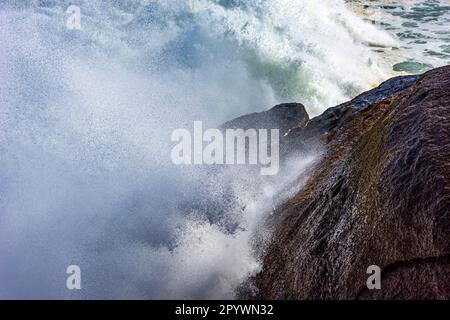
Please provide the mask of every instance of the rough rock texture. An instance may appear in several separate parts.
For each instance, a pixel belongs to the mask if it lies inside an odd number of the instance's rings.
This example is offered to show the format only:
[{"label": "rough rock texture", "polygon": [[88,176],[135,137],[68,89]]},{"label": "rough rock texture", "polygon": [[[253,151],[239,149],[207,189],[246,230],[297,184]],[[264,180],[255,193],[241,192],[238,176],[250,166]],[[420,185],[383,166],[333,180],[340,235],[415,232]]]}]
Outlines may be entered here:
[{"label": "rough rock texture", "polygon": [[[273,239],[263,258],[263,269],[253,280],[256,291],[254,298],[275,299],[450,299],[450,66],[429,71],[421,77],[401,77],[395,78],[345,104],[329,109],[322,115],[310,120],[302,115],[284,127],[288,133],[284,143],[290,151],[302,150],[312,143],[320,142],[326,150],[319,162],[315,167],[305,187],[278,210],[274,224]],[[371,264],[382,268],[382,290],[367,290],[367,269]]]},{"label": "rough rock texture", "polygon": [[245,115],[225,123],[222,127],[224,128],[237,129],[279,129],[282,137],[290,128],[297,126],[304,126],[309,121],[309,117],[304,106],[298,103],[287,103],[278,105],[267,111]]}]

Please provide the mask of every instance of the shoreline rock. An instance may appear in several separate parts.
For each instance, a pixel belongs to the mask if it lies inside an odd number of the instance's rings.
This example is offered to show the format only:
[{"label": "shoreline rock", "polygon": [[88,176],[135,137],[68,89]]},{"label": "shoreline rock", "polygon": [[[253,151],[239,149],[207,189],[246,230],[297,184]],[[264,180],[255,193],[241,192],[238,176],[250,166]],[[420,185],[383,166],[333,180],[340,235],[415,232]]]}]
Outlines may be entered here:
[{"label": "shoreline rock", "polygon": [[[306,185],[279,209],[276,217],[270,219],[274,229],[272,240],[262,260],[262,270],[250,281],[257,292],[249,298],[268,299],[450,299],[450,65],[430,71],[421,76],[409,76],[390,79],[371,91],[362,94],[351,101],[327,110],[317,118],[293,117],[282,127],[287,133],[281,144],[285,153],[302,152],[317,142],[326,148],[323,158],[315,167]],[[367,268],[372,265],[378,265],[382,271],[382,290],[367,290]],[[278,108],[256,117],[256,123],[264,123],[263,116],[283,109]],[[242,120],[252,122],[251,115],[235,121],[240,124]],[[279,115],[277,119],[287,118]]]}]

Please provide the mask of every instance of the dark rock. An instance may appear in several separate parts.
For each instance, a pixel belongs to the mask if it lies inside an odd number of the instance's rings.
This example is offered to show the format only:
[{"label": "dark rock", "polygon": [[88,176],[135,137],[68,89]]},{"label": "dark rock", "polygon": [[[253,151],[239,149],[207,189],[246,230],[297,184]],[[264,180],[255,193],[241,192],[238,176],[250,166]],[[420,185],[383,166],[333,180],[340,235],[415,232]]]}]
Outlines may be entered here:
[{"label": "dark rock", "polygon": [[369,106],[382,100],[411,86],[418,78],[418,76],[400,76],[388,80],[384,82],[378,87],[362,94],[350,101],[328,109],[321,115],[308,122],[306,126],[298,126],[290,130],[291,141],[288,144],[293,146],[297,149],[301,148],[298,143],[304,143],[304,147],[311,144],[311,139],[318,140],[338,129],[351,118]]},{"label": "dark rock", "polygon": [[[307,147],[311,143],[321,143],[326,150],[320,162],[315,167],[306,185],[291,199],[280,208],[276,218],[272,220],[274,231],[271,243],[264,255],[262,271],[251,281],[258,291],[253,298],[276,299],[450,299],[450,66],[429,71],[421,77],[397,77],[349,102],[328,110],[322,115],[305,123],[300,116],[285,126],[290,152]],[[377,264],[382,270],[382,290],[367,290],[367,267]]]},{"label": "dark rock", "polygon": [[248,129],[280,129],[280,136],[282,136],[291,128],[304,125],[308,122],[309,118],[304,106],[298,103],[286,103],[278,105],[267,111],[245,115],[225,123],[222,127],[225,128],[236,129],[238,128],[247,130]]},{"label": "dark rock", "polygon": [[[288,137],[287,136],[290,130],[297,128],[304,128],[310,119],[304,105],[297,103],[285,103],[276,106],[267,111],[245,115],[227,122],[222,125],[222,129],[245,129],[243,130],[254,129],[258,130],[261,129],[279,129],[280,143],[280,161],[281,163],[285,162],[293,149]],[[307,148],[296,147],[296,151],[306,152]],[[308,144],[309,148],[312,144]]]}]

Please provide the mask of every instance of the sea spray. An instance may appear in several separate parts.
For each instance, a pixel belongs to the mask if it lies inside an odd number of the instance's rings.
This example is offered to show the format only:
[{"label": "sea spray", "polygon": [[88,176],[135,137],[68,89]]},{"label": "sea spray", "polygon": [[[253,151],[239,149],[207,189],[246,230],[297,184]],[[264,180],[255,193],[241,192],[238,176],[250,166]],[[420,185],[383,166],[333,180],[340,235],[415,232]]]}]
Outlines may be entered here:
[{"label": "sea spray", "polygon": [[[255,231],[263,232],[262,221],[278,203],[300,187],[317,155],[303,155],[293,159],[276,180],[266,179],[245,168],[231,168],[218,172],[197,168],[176,168],[170,161],[170,133],[200,118],[208,126],[217,126],[236,116],[266,109],[283,100],[296,100],[305,104],[313,115],[384,78],[385,71],[365,45],[366,41],[389,44],[392,40],[388,35],[364,23],[346,9],[340,1],[204,1],[203,9],[191,12],[184,1],[78,1],[4,2],[0,11],[0,257],[0,298],[234,298],[234,290],[246,277],[258,271],[259,263],[253,252],[252,239]],[[67,265],[79,265],[83,275],[83,290],[68,291],[65,285]],[[80,29],[66,29],[68,5],[80,6]]]}]

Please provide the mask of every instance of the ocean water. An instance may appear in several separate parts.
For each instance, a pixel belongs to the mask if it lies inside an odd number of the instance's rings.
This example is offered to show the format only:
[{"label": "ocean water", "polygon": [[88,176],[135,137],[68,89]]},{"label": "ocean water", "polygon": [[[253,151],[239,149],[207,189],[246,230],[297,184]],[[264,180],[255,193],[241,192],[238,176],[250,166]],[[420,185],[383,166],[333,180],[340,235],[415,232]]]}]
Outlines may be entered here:
[{"label": "ocean water", "polygon": [[390,48],[383,48],[373,49],[378,53],[392,56],[391,61],[397,62],[393,66],[393,71],[409,73],[420,73],[432,68],[450,64],[450,0],[410,0],[408,1],[347,1],[349,7],[360,15],[364,20],[381,28],[395,35],[398,40],[398,46]]},{"label": "ocean water", "polygon": [[[0,4],[0,298],[234,298],[236,287],[260,268],[256,243],[264,242],[270,234],[261,223],[278,204],[296,192],[308,177],[308,169],[320,157],[320,153],[301,155],[291,160],[276,178],[264,178],[245,168],[230,168],[217,173],[201,167],[176,167],[170,162],[171,134],[175,128],[191,128],[194,120],[202,120],[206,126],[216,126],[243,114],[265,110],[278,103],[292,101],[303,102],[311,116],[344,101],[394,75],[417,72],[448,63],[448,27],[449,11],[447,1],[427,1],[259,0],[156,0],[28,1],[2,0]],[[80,265],[82,273],[82,291],[71,291],[66,288],[66,267],[72,264]],[[68,30],[66,9],[71,4],[79,5],[81,12],[81,30]]]}]

